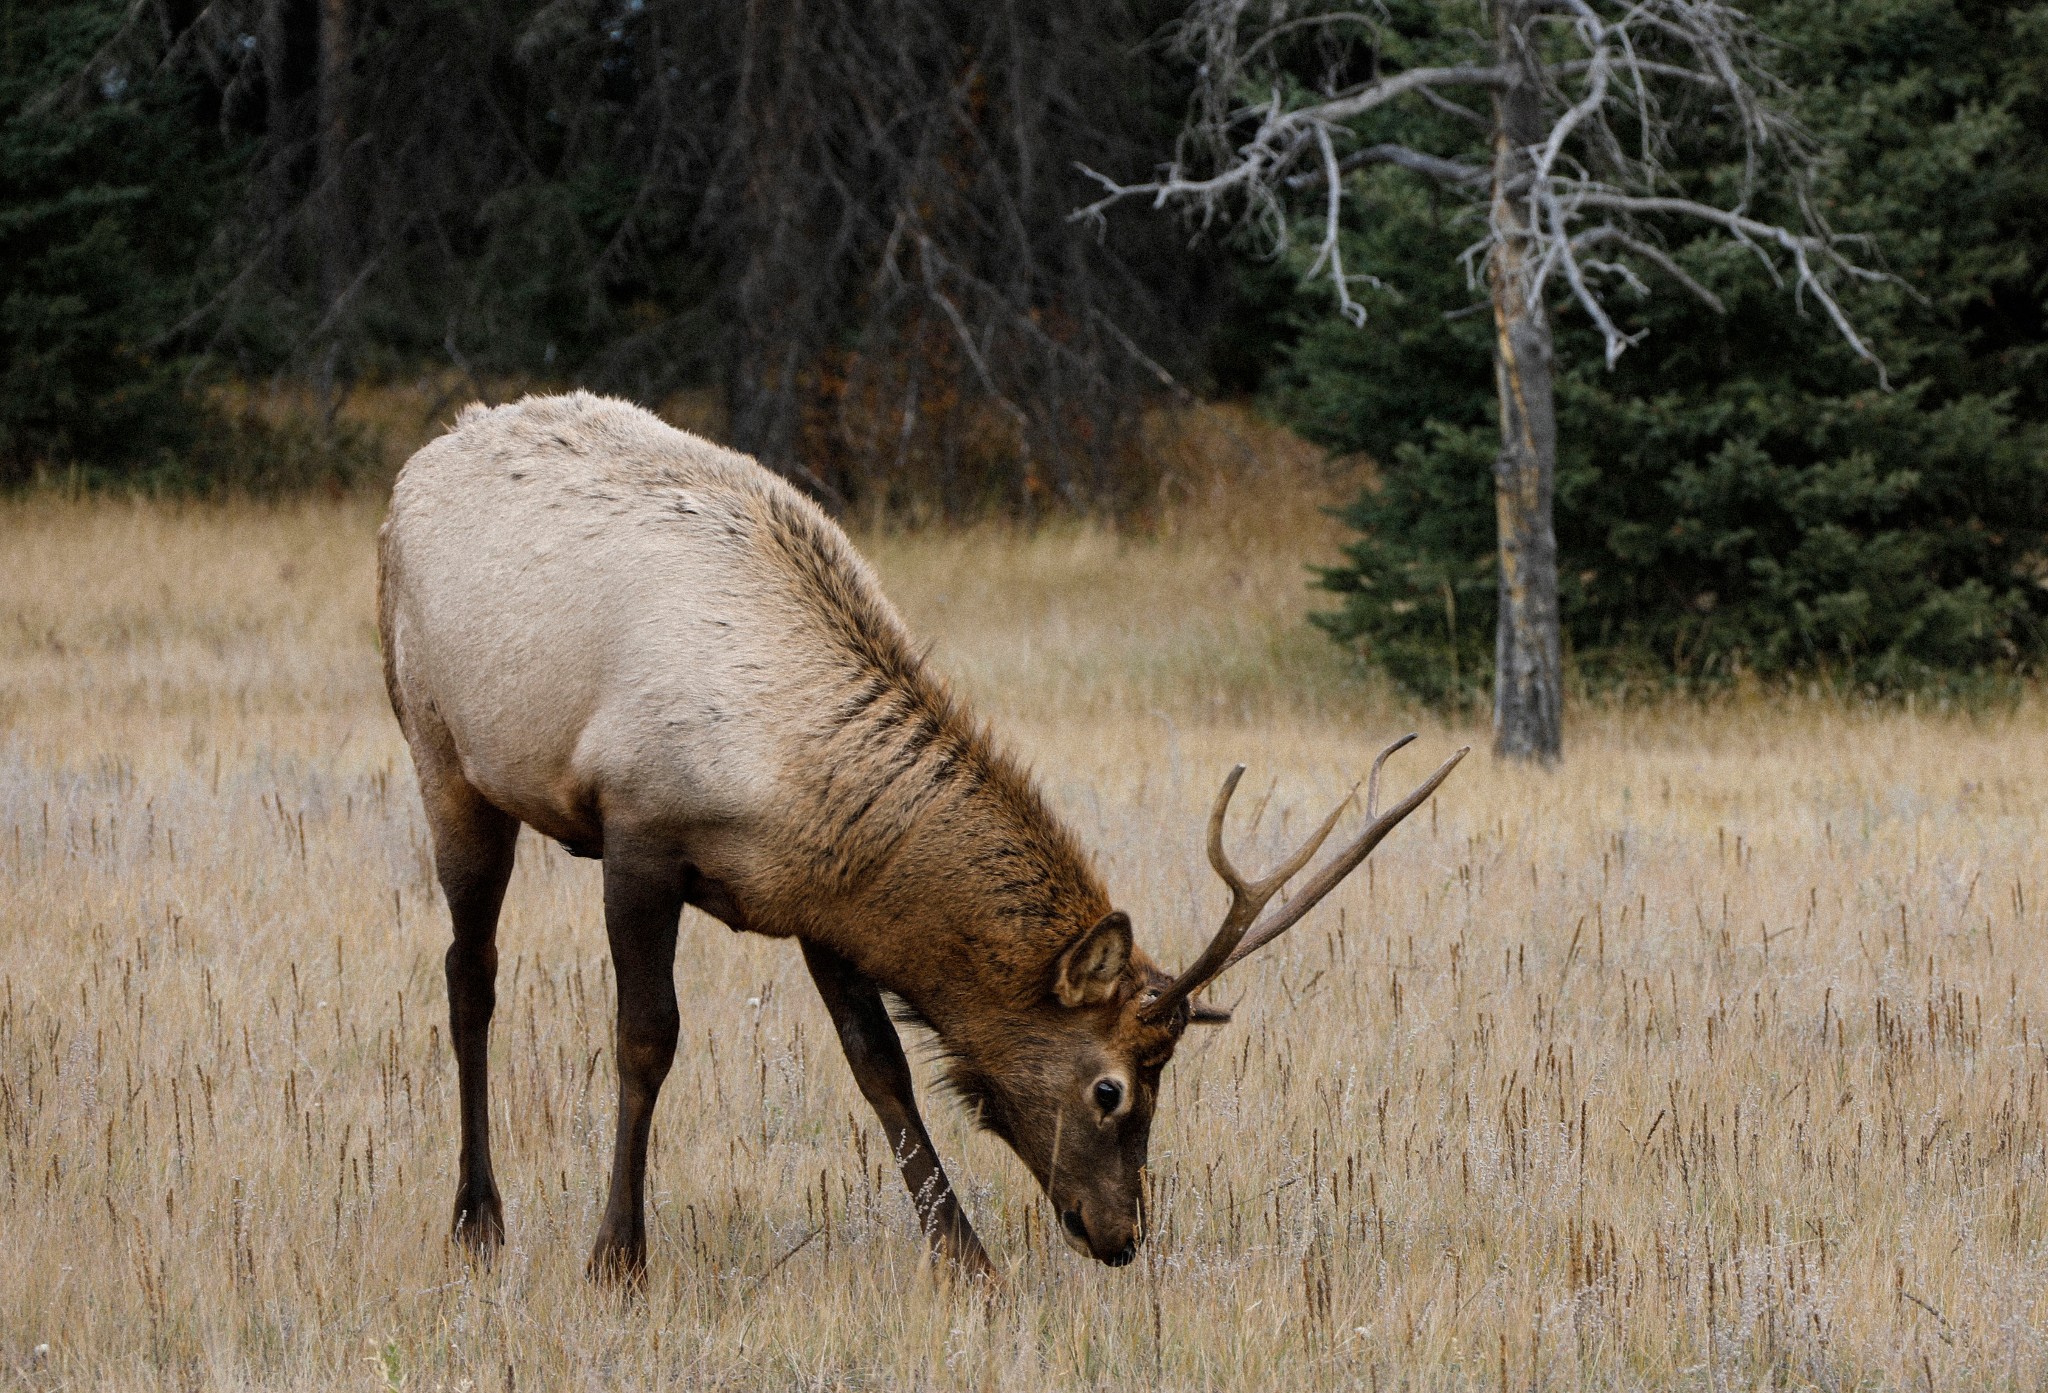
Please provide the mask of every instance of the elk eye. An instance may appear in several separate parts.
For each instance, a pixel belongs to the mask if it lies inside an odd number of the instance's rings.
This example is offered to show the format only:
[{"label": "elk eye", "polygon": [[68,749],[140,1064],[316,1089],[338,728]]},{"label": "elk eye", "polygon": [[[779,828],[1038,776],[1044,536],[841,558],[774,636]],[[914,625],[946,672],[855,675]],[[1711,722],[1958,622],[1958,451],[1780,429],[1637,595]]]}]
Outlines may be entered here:
[{"label": "elk eye", "polygon": [[1096,1104],[1105,1115],[1115,1114],[1122,1102],[1124,1091],[1121,1081],[1111,1078],[1102,1078],[1095,1083],[1093,1093]]}]

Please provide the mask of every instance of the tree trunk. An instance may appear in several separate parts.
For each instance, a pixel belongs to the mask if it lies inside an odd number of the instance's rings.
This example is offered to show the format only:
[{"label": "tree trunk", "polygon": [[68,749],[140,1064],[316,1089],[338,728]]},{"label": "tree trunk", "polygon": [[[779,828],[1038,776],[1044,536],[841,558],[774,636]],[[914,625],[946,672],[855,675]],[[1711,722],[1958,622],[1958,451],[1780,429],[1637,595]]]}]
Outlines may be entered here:
[{"label": "tree trunk", "polygon": [[348,124],[348,84],[351,60],[349,0],[319,0],[318,57],[316,98],[317,150],[315,219],[323,308],[329,335],[316,376],[324,426],[330,427],[340,399],[335,388],[342,369],[342,303],[351,281],[353,243],[350,206],[344,182],[344,166],[350,138]]},{"label": "tree trunk", "polygon": [[317,88],[317,185],[321,192],[319,207],[320,264],[323,295],[330,313],[347,285],[348,207],[341,183],[349,138],[348,83],[351,61],[349,0],[319,0]]},{"label": "tree trunk", "polygon": [[[1561,755],[1562,666],[1556,542],[1552,515],[1556,446],[1552,337],[1545,306],[1531,299],[1527,203],[1507,192],[1514,178],[1529,166],[1528,151],[1545,137],[1541,97],[1532,75],[1496,93],[1491,217],[1496,240],[1488,270],[1496,333],[1496,377],[1502,445],[1495,464],[1499,575],[1494,714],[1495,751],[1501,756],[1549,763]],[[1526,74],[1530,65],[1515,39],[1536,7],[1526,0],[1499,0],[1495,8],[1497,65]]]}]

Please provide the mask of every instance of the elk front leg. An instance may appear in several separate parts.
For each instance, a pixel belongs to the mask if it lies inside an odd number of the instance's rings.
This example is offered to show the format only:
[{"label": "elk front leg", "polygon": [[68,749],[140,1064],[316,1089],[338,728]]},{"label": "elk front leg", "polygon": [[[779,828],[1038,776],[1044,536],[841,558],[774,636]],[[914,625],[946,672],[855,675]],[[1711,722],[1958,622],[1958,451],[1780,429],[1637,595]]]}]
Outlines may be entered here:
[{"label": "elk front leg", "polygon": [[637,858],[607,830],[604,869],[605,915],[617,986],[616,1054],[619,1085],[619,1113],[608,1201],[589,1262],[591,1277],[639,1282],[645,1273],[644,1180],[651,1120],[659,1092],[673,1062],[679,1031],[679,1015],[673,983],[673,961],[686,878],[680,863],[655,856]]},{"label": "elk front leg", "polygon": [[802,944],[807,966],[837,1031],[856,1082],[877,1115],[909,1189],[934,1252],[969,1275],[995,1281],[998,1277],[946,1177],[916,1106],[912,1078],[900,1041],[876,985],[843,956],[816,943]]}]

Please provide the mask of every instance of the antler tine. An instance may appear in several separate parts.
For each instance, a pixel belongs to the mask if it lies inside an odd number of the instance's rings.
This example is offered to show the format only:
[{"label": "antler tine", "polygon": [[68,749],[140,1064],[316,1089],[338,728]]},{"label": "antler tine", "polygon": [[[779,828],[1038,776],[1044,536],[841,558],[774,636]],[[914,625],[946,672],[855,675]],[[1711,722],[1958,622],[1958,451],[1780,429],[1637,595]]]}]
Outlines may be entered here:
[{"label": "antler tine", "polygon": [[1222,842],[1228,808],[1246,767],[1239,763],[1226,775],[1212,808],[1208,826],[1207,847],[1210,864],[1231,892],[1231,904],[1218,931],[1201,955],[1144,1009],[1148,1019],[1159,1019],[1221,971],[1261,910],[1300,871],[1324,844],[1340,817],[1356,795],[1356,786],[1293,855],[1264,879],[1248,882],[1231,862]]},{"label": "antler tine", "polygon": [[1411,732],[1388,745],[1376,758],[1371,768],[1368,783],[1366,814],[1368,820],[1378,817],[1378,793],[1381,770],[1389,757],[1416,739],[1416,734]]},{"label": "antler tine", "polygon": [[1271,895],[1263,883],[1248,883],[1230,860],[1223,846],[1223,833],[1229,806],[1246,768],[1240,762],[1225,777],[1210,811],[1206,849],[1212,867],[1230,890],[1231,902],[1219,929],[1200,956],[1142,1010],[1146,1019],[1161,1020],[1219,970]]},{"label": "antler tine", "polygon": [[1211,865],[1231,889],[1233,898],[1232,918],[1238,914],[1240,905],[1249,902],[1248,915],[1253,916],[1309,861],[1325,842],[1343,812],[1357,795],[1356,785],[1295,854],[1265,878],[1255,882],[1246,882],[1227,857],[1222,838],[1227,808],[1237,783],[1246,767],[1240,764],[1227,777],[1211,814],[1208,837],[1208,853]]},{"label": "antler tine", "polygon": [[1212,806],[1207,829],[1207,853],[1211,866],[1232,891],[1234,909],[1240,893],[1249,893],[1249,888],[1228,858],[1223,845],[1223,834],[1228,807],[1247,767],[1240,762],[1226,775]]},{"label": "antler tine", "polygon": [[[1471,749],[1468,745],[1457,750],[1428,778],[1394,806],[1373,819],[1353,843],[1323,867],[1279,913],[1248,936],[1240,935],[1241,941],[1216,971],[1219,973],[1252,954],[1298,922],[1369,856],[1381,841],[1435,792]],[[1379,756],[1381,761],[1408,741],[1397,741]]]}]

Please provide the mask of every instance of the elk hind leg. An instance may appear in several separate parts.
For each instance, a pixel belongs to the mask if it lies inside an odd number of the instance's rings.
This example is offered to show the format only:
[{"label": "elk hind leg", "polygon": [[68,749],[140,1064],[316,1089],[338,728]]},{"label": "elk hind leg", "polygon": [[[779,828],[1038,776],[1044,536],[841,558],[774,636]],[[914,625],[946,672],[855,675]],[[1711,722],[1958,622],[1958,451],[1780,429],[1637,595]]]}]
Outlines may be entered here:
[{"label": "elk hind leg", "polygon": [[646,1161],[653,1111],[675,1055],[680,1023],[673,978],[673,962],[687,873],[674,857],[638,852],[607,829],[604,869],[605,916],[616,981],[618,1012],[616,1034],[619,1110],[609,1196],[587,1269],[593,1278],[637,1283],[645,1277],[644,1193]]},{"label": "elk hind leg", "polygon": [[454,939],[445,957],[450,1016],[450,1036],[457,1062],[460,1103],[460,1160],[452,1232],[470,1250],[486,1253],[504,1238],[502,1201],[495,1181],[490,1149],[488,1091],[488,1035],[495,1004],[497,922],[512,868],[519,823],[490,804],[457,774],[440,772],[421,760],[421,786],[434,846],[436,871],[450,911]]},{"label": "elk hind leg", "polygon": [[997,1275],[951,1186],[917,1108],[912,1077],[898,1035],[875,984],[844,957],[829,948],[807,941],[802,945],[807,967],[838,1033],[855,1080],[878,1117],[910,1192],[935,1254],[968,1275],[995,1283]]}]

